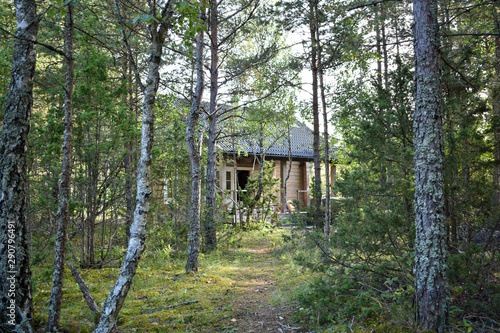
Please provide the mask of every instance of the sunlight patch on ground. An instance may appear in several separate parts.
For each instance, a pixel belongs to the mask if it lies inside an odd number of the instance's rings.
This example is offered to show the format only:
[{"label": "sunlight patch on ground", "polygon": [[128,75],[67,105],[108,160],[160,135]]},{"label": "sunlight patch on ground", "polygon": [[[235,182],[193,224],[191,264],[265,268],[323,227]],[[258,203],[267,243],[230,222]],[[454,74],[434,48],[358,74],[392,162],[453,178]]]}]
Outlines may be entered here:
[{"label": "sunlight patch on ground", "polygon": [[[288,319],[291,311],[290,307],[283,311],[280,306],[289,306],[290,301],[286,295],[294,295],[293,290],[303,278],[302,274],[290,268],[287,262],[273,255],[273,251],[281,244],[281,230],[266,234],[259,231],[245,232],[239,248],[218,250],[209,255],[203,255],[200,259],[200,272],[188,275],[184,273],[184,262],[171,259],[153,251],[148,252],[140,264],[131,289],[120,314],[118,332],[227,332],[236,329],[240,332],[248,332],[255,331],[252,322],[269,323],[273,328],[287,312]],[[87,306],[68,269],[65,273],[65,283],[61,327],[69,332],[91,332],[94,328],[94,318]],[[119,266],[110,268],[80,270],[82,277],[87,284],[97,304],[101,306],[115,282],[119,272]],[[37,280],[35,291],[36,327],[44,326],[48,313],[48,302],[51,286],[51,275],[45,272],[49,267],[34,267],[34,276]]]}]

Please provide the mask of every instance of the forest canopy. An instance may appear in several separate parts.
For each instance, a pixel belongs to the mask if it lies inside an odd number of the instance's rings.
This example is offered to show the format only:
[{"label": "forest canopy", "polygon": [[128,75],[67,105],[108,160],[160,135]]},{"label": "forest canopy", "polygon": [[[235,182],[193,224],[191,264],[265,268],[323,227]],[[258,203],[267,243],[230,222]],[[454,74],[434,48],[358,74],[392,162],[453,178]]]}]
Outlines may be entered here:
[{"label": "forest canopy", "polygon": [[[130,0],[1,1],[0,6],[0,185],[0,332],[77,331],[71,324],[75,319],[61,317],[61,310],[75,306],[63,296],[73,273],[82,289],[82,307],[91,314],[81,324],[98,333],[125,328],[120,312],[136,282],[135,276],[156,261],[182,268],[182,273],[198,281],[208,263],[238,248],[254,230],[261,230],[271,243],[277,242],[273,229],[282,236],[274,255],[305,276],[286,300],[296,305],[293,331],[500,332],[500,2],[496,0],[333,1],[329,0],[228,1],[206,0],[168,0],[141,2]],[[119,269],[106,288],[107,298],[94,301],[97,286],[87,288],[85,280],[109,269]],[[198,303],[189,299],[166,305],[165,310]],[[188,331],[189,324],[179,319],[176,323]],[[224,330],[213,319],[211,330]],[[297,154],[299,142],[306,154]]]}]

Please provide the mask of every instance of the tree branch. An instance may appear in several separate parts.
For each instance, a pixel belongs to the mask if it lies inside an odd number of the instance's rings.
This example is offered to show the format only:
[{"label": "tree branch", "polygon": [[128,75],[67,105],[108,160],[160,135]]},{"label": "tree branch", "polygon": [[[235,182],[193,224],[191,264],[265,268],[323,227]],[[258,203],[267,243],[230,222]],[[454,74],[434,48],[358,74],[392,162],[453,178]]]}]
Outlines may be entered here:
[{"label": "tree branch", "polygon": [[235,27],[218,43],[217,47],[221,46],[222,45],[232,36],[248,22],[252,17],[259,5],[259,1],[256,1],[254,7],[248,15],[243,21],[242,23]]},{"label": "tree branch", "polygon": [[477,91],[477,89],[460,71],[447,61],[445,57],[442,55],[441,54],[441,58],[446,65],[451,69],[457,73],[470,87],[474,89],[474,91]]},{"label": "tree branch", "polygon": [[398,2],[401,0],[378,0],[370,2],[359,4],[351,7],[347,9],[347,11],[351,11],[357,9],[370,6],[375,6],[378,4],[385,2],[394,1]]},{"label": "tree branch", "polygon": [[137,84],[142,92],[144,93],[145,89],[145,88],[141,80],[137,65],[134,60],[132,51],[128,42],[128,40],[123,29],[125,27],[125,23],[122,16],[118,5],[117,0],[113,0],[114,4],[115,12],[118,22],[121,26],[122,28],[120,32],[122,36],[122,40],[127,50],[127,54],[132,66]]},{"label": "tree branch", "polygon": [[2,27],[0,27],[0,31],[4,32],[5,33],[14,38],[25,41],[31,42],[35,44],[40,45],[66,58],[66,54],[63,51],[56,48],[48,44],[41,42],[35,40],[35,41],[25,38],[18,36],[6,30]]},{"label": "tree branch", "polygon": [[78,284],[83,295],[90,309],[93,313],[97,315],[99,314],[99,310],[97,306],[95,301],[91,295],[89,290],[82,278],[79,272],[70,264],[68,264],[68,268],[69,267],[74,278]]},{"label": "tree branch", "polygon": [[457,37],[466,36],[483,37],[483,36],[490,37],[494,37],[498,36],[498,33],[457,33],[455,34],[441,34],[445,37]]}]

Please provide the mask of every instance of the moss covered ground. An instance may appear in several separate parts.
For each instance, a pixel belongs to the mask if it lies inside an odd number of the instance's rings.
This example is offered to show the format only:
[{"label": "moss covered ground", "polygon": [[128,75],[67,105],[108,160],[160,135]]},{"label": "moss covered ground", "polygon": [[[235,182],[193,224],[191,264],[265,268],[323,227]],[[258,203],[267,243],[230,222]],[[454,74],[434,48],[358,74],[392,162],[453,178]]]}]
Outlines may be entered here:
[{"label": "moss covered ground", "polygon": [[[290,318],[295,306],[294,299],[299,287],[311,279],[300,268],[290,264],[285,255],[281,257],[274,255],[274,251],[282,245],[282,234],[290,231],[276,229],[271,231],[251,231],[243,233],[243,237],[236,247],[220,249],[208,255],[201,255],[199,273],[185,275],[184,270],[185,260],[173,259],[164,252],[147,250],[141,261],[130,292],[121,311],[117,332],[262,332],[299,331],[298,327],[292,323]],[[64,294],[61,324],[63,330],[69,332],[91,332],[95,326],[95,320],[69,270],[66,268]],[[51,286],[50,264],[34,267],[33,273],[34,281],[35,327],[43,327],[48,314],[48,303]],[[107,268],[79,270],[97,304],[101,306],[119,274],[119,266]]]}]

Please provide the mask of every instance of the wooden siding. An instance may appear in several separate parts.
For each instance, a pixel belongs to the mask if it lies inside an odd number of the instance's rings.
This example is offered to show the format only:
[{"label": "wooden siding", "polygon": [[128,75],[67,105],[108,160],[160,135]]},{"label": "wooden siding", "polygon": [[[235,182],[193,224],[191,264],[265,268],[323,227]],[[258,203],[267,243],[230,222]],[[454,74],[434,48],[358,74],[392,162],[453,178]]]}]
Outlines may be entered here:
[{"label": "wooden siding", "polygon": [[[301,203],[301,208],[309,205],[309,191],[308,181],[309,177],[308,172],[308,162],[304,161],[292,161],[290,175],[287,184],[287,200],[299,200]],[[288,172],[289,159],[273,159],[269,158],[265,160],[272,161],[275,168],[274,177],[280,180],[278,187],[275,193],[278,198],[276,204],[280,211],[283,212],[285,203],[283,194],[284,180]],[[239,170],[253,170],[252,177],[258,177],[259,165],[256,161],[255,164],[253,157],[242,157],[237,159],[236,168]],[[221,176],[219,180],[219,186],[224,188],[226,170],[227,171],[233,172],[234,168],[234,164],[229,157],[227,160],[219,164],[219,168]]]},{"label": "wooden siding", "polygon": [[[301,191],[307,191],[307,171],[306,162],[302,161],[292,161],[291,164],[290,176],[287,182],[287,191],[286,200],[299,200],[302,206],[307,205],[308,192],[298,192]],[[280,188],[283,189],[284,187],[284,180],[288,173],[289,161],[285,160],[286,161],[281,161],[281,175]],[[280,201],[284,206],[284,194],[280,197]]]}]

